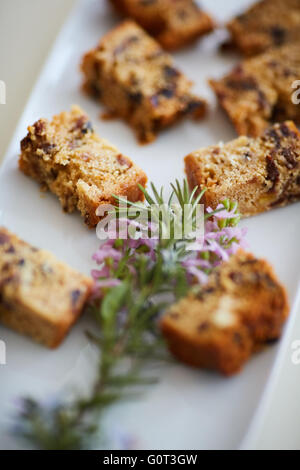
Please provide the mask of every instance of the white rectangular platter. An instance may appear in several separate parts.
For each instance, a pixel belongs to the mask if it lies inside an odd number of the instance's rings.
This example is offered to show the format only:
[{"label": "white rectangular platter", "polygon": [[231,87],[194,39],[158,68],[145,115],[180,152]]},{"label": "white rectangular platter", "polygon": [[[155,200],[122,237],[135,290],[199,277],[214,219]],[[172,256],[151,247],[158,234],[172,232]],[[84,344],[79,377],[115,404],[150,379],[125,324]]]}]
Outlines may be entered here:
[{"label": "white rectangular platter", "polygon": [[[90,116],[98,133],[109,140],[140,165],[157,186],[167,186],[176,178],[183,179],[183,157],[197,148],[234,138],[235,134],[227,119],[215,104],[214,97],[207,84],[207,78],[221,76],[238,59],[219,52],[218,46],[223,33],[219,31],[185,50],[175,54],[175,61],[195,83],[195,91],[206,97],[211,105],[208,117],[202,122],[182,122],[159,136],[156,142],[147,146],[139,146],[131,130],[121,121],[100,121],[100,107],[81,93],[79,64],[82,54],[97,43],[98,39],[119,20],[104,0],[83,0],[78,2],[57,40],[25,109],[2,166],[0,178],[0,224],[6,226],[34,245],[50,250],[75,268],[88,273],[93,266],[91,256],[98,244],[94,231],[87,229],[79,215],[64,215],[56,198],[49,194],[41,196],[37,185],[18,171],[17,164],[20,139],[26,135],[26,127],[40,117],[50,117],[76,103],[83,107]],[[159,371],[160,383],[147,391],[142,399],[114,407],[105,417],[107,433],[111,448],[124,448],[124,436],[131,447],[137,449],[228,449],[252,446],[262,422],[286,355],[296,318],[296,300],[300,274],[299,234],[300,230],[300,203],[241,222],[248,227],[248,239],[251,250],[257,255],[266,257],[274,265],[279,276],[287,287],[293,309],[282,341],[252,359],[241,374],[229,379],[211,373],[190,369],[180,365],[170,365]],[[0,367],[0,448],[22,448],[26,445],[10,433],[15,397],[26,394],[51,400],[55,395],[67,394],[75,388],[83,389],[92,378],[95,353],[83,332],[94,325],[89,318],[82,318],[60,348],[55,351],[49,351],[0,326],[0,338],[5,341],[7,350],[7,364]],[[225,21],[251,3],[249,0],[203,0],[202,4],[220,21]]]}]

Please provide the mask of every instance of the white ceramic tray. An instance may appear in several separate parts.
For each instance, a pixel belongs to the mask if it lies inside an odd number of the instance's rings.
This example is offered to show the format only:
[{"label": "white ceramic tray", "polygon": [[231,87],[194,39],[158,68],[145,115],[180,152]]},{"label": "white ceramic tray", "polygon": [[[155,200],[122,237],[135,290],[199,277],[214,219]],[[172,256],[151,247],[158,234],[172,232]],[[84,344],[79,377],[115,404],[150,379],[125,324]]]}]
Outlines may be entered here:
[{"label": "white ceramic tray", "polygon": [[[120,121],[99,121],[99,106],[83,95],[80,90],[81,78],[78,67],[82,54],[97,43],[98,39],[119,20],[103,0],[83,0],[77,4],[57,40],[25,109],[5,158],[0,177],[0,222],[33,244],[50,250],[74,267],[88,273],[93,265],[90,259],[98,244],[95,233],[85,227],[79,215],[70,216],[63,213],[57,199],[49,194],[41,196],[37,185],[17,170],[19,143],[26,133],[26,127],[40,117],[47,117],[69,108],[72,103],[80,104],[89,114],[98,132],[134,159],[157,185],[167,185],[176,178],[183,178],[183,156],[199,147],[231,139],[235,134],[229,122],[215,104],[214,97],[207,84],[207,78],[221,76],[238,59],[221,54],[217,48],[222,36],[220,31],[187,49],[175,54],[175,61],[195,83],[195,91],[207,97],[210,103],[210,115],[200,123],[186,121],[161,134],[155,143],[145,146],[138,146],[132,131]],[[248,242],[255,254],[267,257],[274,265],[279,276],[287,287],[291,303],[294,307],[283,339],[279,344],[256,356],[247,365],[241,374],[229,379],[177,365],[165,368],[160,372],[161,378],[160,384],[150,389],[141,400],[116,406],[106,416],[107,430],[113,447],[122,448],[123,436],[130,436],[133,449],[203,449],[251,447],[258,433],[288,348],[296,312],[295,304],[300,270],[299,234],[300,230],[299,203],[283,209],[278,209],[243,222],[249,229]],[[93,325],[88,318],[82,318],[62,346],[57,351],[49,351],[0,326],[0,338],[7,343],[7,365],[0,367],[0,448],[19,448],[25,445],[8,432],[15,398],[26,393],[39,397],[52,397],[74,387],[84,388],[92,377],[94,352],[83,332]],[[223,22],[252,2],[237,0],[206,0],[201,3]]]}]

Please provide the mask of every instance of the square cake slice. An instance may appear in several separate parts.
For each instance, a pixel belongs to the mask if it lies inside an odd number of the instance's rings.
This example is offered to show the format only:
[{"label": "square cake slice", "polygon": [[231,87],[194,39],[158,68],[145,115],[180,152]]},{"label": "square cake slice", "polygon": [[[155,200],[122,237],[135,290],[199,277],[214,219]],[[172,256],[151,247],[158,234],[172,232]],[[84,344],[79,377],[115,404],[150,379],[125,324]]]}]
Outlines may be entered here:
[{"label": "square cake slice", "polygon": [[185,165],[188,181],[191,188],[197,186],[202,189],[206,188],[205,197],[205,205],[215,209],[220,201],[227,198],[238,202],[240,213],[244,216],[250,216],[280,206],[284,206],[292,202],[300,200],[300,134],[293,122],[286,122],[281,124],[276,124],[265,132],[260,138],[241,137],[226,144],[221,144],[201,149],[188,155],[185,159]]},{"label": "square cake slice", "polygon": [[110,0],[119,12],[133,19],[151,34],[165,49],[172,50],[178,49],[210,32],[214,29],[214,23],[211,17],[193,0]]},{"label": "square cake slice", "polygon": [[298,82],[300,75],[300,40],[277,49],[273,49],[253,58],[244,61],[223,78],[219,80],[210,80],[211,87],[215,92],[220,104],[225,111],[235,127],[239,135],[259,136],[268,126],[275,122],[280,122],[287,119],[300,123],[300,107],[297,98],[293,101],[293,94],[297,94]]},{"label": "square cake slice", "polygon": [[264,52],[271,47],[278,47],[290,41],[294,40],[294,36],[298,34],[300,26],[300,0],[263,0],[256,3],[243,13],[230,21],[227,26],[231,36],[232,44],[237,48],[245,55],[250,56]]},{"label": "square cake slice", "polygon": [[61,343],[71,327],[80,315],[93,287],[93,280],[81,274],[58,260],[49,252],[37,249],[23,241],[1,226],[0,231],[0,322],[18,332],[26,335],[50,348],[55,348]]},{"label": "square cake slice", "polygon": [[112,195],[125,196],[133,202],[143,200],[143,194],[137,184],[145,186],[147,181],[146,174],[127,157],[121,154],[119,150],[96,134],[88,117],[79,107],[73,106],[70,112],[64,112],[53,117],[51,123],[46,119],[41,119],[33,125],[28,127],[28,133],[21,143],[21,153],[19,161],[19,169],[40,183],[45,190],[49,190],[58,196],[64,211],[71,213],[76,209],[80,211],[88,227],[94,227],[100,219],[96,215],[97,207],[102,204],[117,203]]},{"label": "square cake slice", "polygon": [[180,361],[199,368],[214,369],[225,375],[230,375],[239,372],[251,355],[266,344],[279,338],[289,311],[288,299],[284,288],[278,280],[271,266],[264,260],[255,258],[253,255],[240,251],[214,271],[210,276],[207,283],[203,287],[199,287],[198,293],[192,293],[171,307],[163,317],[161,321],[161,328],[171,351]]},{"label": "square cake slice", "polygon": [[88,52],[83,58],[81,67],[84,75],[84,89],[90,94],[102,102],[113,116],[121,117],[134,129],[140,142],[145,143],[152,141],[160,130],[172,124],[182,117],[188,115],[195,117],[202,117],[206,109],[206,104],[204,100],[195,96],[190,93],[191,83],[174,65],[171,56],[162,50],[158,43],[134,22],[127,20],[104,36],[96,48]]}]

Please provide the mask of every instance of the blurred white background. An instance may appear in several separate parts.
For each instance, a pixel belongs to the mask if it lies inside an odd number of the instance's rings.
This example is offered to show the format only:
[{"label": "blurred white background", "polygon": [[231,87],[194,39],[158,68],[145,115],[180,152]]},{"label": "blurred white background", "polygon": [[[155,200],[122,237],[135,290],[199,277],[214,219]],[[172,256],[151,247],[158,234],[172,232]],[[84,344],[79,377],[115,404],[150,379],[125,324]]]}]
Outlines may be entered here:
[{"label": "blurred white background", "polygon": [[0,79],[6,83],[6,105],[0,104],[0,161],[1,161],[34,83],[48,54],[52,44],[75,0],[0,0]]}]

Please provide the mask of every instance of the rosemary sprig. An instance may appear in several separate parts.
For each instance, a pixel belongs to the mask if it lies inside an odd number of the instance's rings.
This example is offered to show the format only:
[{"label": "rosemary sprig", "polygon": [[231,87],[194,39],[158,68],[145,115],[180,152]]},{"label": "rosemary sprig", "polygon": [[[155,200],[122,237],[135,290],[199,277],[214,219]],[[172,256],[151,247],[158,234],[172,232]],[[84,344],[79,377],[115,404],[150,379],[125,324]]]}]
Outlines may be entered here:
[{"label": "rosemary sprig", "polygon": [[[98,334],[88,333],[89,338],[99,349],[99,364],[94,385],[88,397],[75,399],[74,401],[57,404],[53,407],[47,407],[30,398],[24,399],[22,404],[23,408],[19,416],[19,422],[18,433],[29,440],[36,447],[47,450],[80,449],[87,448],[90,444],[90,440],[99,429],[102,412],[115,402],[129,398],[142,387],[156,382],[156,378],[150,377],[144,374],[145,366],[150,361],[152,366],[157,362],[169,360],[157,327],[157,321],[158,315],[166,305],[162,302],[154,302],[154,297],[164,291],[169,291],[171,270],[165,281],[160,263],[154,264],[148,272],[149,263],[142,262],[143,255],[140,260],[139,278],[144,280],[134,287],[129,275],[117,286],[107,290],[100,307],[96,305],[92,306],[91,310],[96,321]],[[181,277],[178,272],[177,277],[179,284]],[[183,287],[178,286],[181,292]]]},{"label": "rosemary sprig", "polygon": [[[197,224],[197,207],[203,196],[204,190],[197,195],[197,187],[191,193],[185,180],[181,186],[177,180],[173,186],[171,195],[166,203],[162,188],[159,192],[152,183],[152,195],[140,186],[145,196],[146,203],[134,203],[115,197],[123,205],[116,208],[118,217],[126,217],[129,222],[133,219],[128,213],[128,208],[136,208],[147,223],[155,223],[159,227],[158,240],[148,243],[140,241],[133,248],[125,240],[117,238],[108,246],[119,255],[114,259],[111,255],[105,257],[96,276],[99,287],[100,301],[97,297],[90,306],[97,328],[87,335],[99,350],[99,359],[93,386],[88,395],[76,397],[70,401],[62,401],[52,406],[43,405],[33,398],[21,399],[22,408],[18,415],[17,432],[37,448],[46,449],[83,449],[89,447],[95,434],[103,436],[105,431],[101,429],[101,419],[104,412],[117,401],[129,398],[157,380],[145,373],[147,364],[162,363],[170,359],[166,351],[159,331],[158,318],[168,304],[185,295],[191,287],[198,273],[202,276],[207,275],[220,260],[225,251],[230,255],[230,250],[240,242],[239,235],[225,230],[234,228],[239,220],[237,206],[229,201],[223,201],[217,209],[206,213],[204,217],[210,224],[207,239],[202,249],[191,254],[187,250],[189,244],[196,242],[194,237],[184,237],[178,240],[175,236],[176,227],[184,228],[184,224],[187,219],[183,217],[183,212],[188,204],[188,219],[193,232]],[[154,205],[163,206],[171,228],[169,239],[164,239],[165,223],[158,211],[151,211]],[[100,287],[102,281],[106,282],[111,280],[113,284]]]}]

